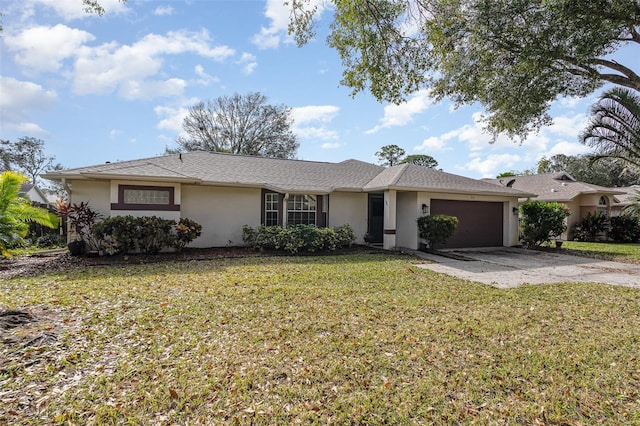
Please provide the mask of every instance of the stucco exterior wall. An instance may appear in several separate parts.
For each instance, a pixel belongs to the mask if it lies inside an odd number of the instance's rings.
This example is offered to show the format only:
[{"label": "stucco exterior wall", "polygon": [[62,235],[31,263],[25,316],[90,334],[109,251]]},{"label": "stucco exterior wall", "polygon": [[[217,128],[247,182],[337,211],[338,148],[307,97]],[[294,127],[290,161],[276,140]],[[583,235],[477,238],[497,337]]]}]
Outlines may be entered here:
[{"label": "stucco exterior wall", "polygon": [[243,245],[242,236],[242,226],[246,224],[252,227],[260,226],[261,196],[261,190],[256,188],[231,188],[207,186],[182,185],[181,198],[181,217],[194,220],[203,226],[202,235],[191,244],[192,247],[209,247],[238,246]]},{"label": "stucco exterior wall", "polygon": [[419,249],[419,244],[417,219],[421,214],[421,205],[418,204],[418,193],[414,192],[398,192],[396,198],[397,203],[396,222],[396,246],[411,249]]},{"label": "stucco exterior wall", "polygon": [[367,232],[368,210],[368,194],[364,193],[334,192],[329,195],[329,202],[328,227],[335,227],[347,224],[351,226],[354,231],[356,238],[356,242],[360,244],[364,243],[364,236]]},{"label": "stucco exterior wall", "polygon": [[109,182],[103,181],[87,181],[79,180],[71,182],[71,187],[70,202],[73,203],[78,204],[82,202],[88,203],[91,209],[99,213],[104,217],[110,217],[110,187]]}]

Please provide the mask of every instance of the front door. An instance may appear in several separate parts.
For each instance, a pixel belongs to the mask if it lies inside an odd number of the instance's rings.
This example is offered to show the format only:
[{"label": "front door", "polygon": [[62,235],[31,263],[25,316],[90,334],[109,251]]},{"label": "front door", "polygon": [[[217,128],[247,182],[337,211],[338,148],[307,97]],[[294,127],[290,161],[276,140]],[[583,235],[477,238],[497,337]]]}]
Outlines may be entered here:
[{"label": "front door", "polygon": [[378,244],[383,242],[384,214],[384,194],[369,194],[368,199],[368,226],[369,242]]}]

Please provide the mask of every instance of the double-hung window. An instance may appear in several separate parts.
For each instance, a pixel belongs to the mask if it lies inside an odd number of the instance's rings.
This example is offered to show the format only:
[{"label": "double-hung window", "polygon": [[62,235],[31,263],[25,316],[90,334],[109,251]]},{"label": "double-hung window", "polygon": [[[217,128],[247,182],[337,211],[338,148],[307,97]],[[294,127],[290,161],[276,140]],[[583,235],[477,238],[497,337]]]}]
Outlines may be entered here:
[{"label": "double-hung window", "polygon": [[299,224],[316,225],[316,215],[317,203],[316,196],[312,195],[290,194],[287,200],[287,224],[290,225]]},{"label": "double-hung window", "polygon": [[264,226],[274,226],[278,225],[279,213],[279,194],[270,192],[264,194]]}]

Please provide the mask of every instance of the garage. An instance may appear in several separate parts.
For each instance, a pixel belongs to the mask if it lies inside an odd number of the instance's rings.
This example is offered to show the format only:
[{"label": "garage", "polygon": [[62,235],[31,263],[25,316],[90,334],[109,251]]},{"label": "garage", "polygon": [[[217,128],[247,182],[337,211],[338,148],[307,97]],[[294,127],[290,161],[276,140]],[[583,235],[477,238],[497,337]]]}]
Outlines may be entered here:
[{"label": "garage", "polygon": [[456,234],[444,244],[442,248],[483,247],[490,247],[503,246],[503,202],[464,201],[431,199],[431,215],[442,214],[458,217],[458,224]]}]

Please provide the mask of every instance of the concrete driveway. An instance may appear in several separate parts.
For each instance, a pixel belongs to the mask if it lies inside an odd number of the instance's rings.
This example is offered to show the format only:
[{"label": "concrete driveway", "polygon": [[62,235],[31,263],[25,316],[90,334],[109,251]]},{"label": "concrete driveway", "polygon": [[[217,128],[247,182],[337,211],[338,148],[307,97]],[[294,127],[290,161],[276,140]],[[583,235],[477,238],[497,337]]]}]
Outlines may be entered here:
[{"label": "concrete driveway", "polygon": [[433,261],[434,263],[417,265],[420,267],[464,279],[488,284],[501,288],[509,288],[527,284],[535,284],[565,282],[590,282],[635,287],[640,288],[640,265],[594,259],[569,255],[507,247],[491,248],[458,249],[445,251],[448,257],[419,252],[415,253],[423,258]]}]

